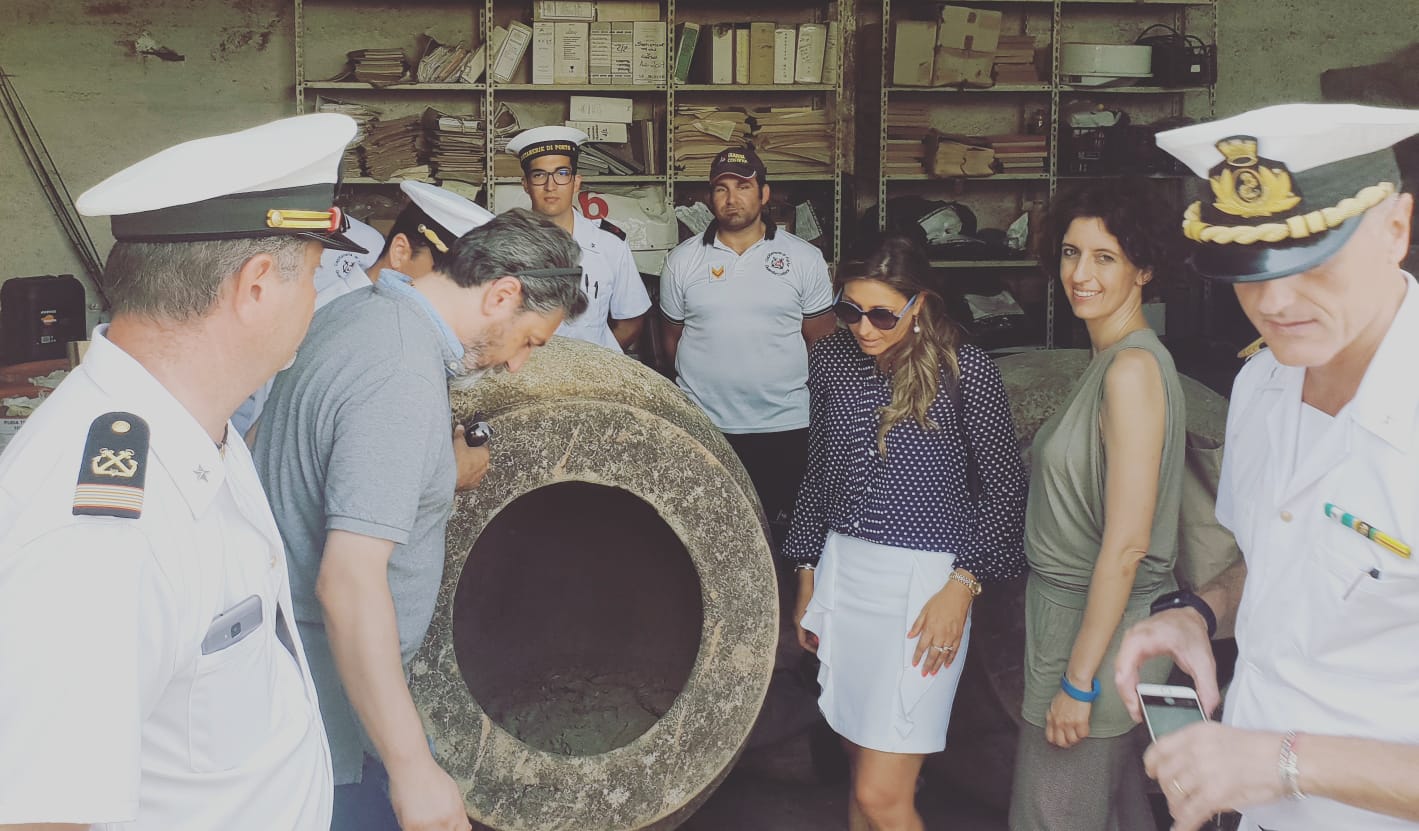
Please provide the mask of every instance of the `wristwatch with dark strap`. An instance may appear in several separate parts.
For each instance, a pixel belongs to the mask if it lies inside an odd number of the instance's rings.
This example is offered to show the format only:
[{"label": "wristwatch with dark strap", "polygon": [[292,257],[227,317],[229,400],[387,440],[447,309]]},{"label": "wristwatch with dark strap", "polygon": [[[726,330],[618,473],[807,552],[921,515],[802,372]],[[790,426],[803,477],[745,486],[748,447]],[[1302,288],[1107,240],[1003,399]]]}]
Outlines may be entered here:
[{"label": "wristwatch with dark strap", "polygon": [[1163,611],[1188,607],[1195,609],[1203,618],[1206,624],[1209,639],[1215,637],[1217,626],[1216,616],[1208,604],[1200,597],[1191,591],[1185,588],[1159,596],[1151,605],[1149,613],[1155,615]]}]

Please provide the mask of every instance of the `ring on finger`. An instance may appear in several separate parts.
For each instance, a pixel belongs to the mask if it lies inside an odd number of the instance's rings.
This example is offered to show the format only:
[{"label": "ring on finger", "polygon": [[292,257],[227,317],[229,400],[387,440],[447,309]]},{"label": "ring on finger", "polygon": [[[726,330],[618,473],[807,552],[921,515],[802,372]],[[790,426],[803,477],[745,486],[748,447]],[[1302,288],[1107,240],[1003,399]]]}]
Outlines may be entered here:
[{"label": "ring on finger", "polygon": [[939,645],[934,645],[929,648],[935,651],[950,652],[950,647]]}]

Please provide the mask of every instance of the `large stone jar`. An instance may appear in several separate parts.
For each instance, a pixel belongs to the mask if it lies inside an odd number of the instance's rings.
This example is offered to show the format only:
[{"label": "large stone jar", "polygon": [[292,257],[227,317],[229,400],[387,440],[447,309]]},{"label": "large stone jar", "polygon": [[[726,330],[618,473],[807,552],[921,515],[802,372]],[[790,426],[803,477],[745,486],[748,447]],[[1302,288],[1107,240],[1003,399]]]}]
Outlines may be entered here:
[{"label": "large stone jar", "polygon": [[489,471],[478,488],[458,497],[448,531],[444,576],[428,637],[412,666],[410,686],[439,762],[463,788],[469,815],[480,824],[505,831],[675,828],[712,792],[734,763],[759,712],[773,667],[778,618],[774,571],[757,500],[742,467],[720,433],[674,385],[639,364],[602,348],[557,337],[518,373],[491,376],[452,398],[456,418],[485,412],[494,430]]}]

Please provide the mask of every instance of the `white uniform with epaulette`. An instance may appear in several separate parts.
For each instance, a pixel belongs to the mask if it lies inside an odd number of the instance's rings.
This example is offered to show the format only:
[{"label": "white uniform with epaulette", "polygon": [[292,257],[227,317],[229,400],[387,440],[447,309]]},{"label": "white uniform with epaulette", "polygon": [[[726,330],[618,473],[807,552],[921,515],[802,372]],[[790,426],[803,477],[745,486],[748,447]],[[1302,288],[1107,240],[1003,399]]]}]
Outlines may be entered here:
[{"label": "white uniform with epaulette", "polygon": [[[635,263],[625,232],[607,220],[590,220],[571,207],[573,222],[572,236],[582,249],[583,291],[588,303],[587,310],[574,320],[563,322],[555,334],[598,344],[619,352],[623,351],[608,321],[635,318],[647,313],[652,303]],[[587,133],[574,128],[551,125],[532,128],[516,135],[508,142],[507,151],[517,157],[527,176],[529,163],[543,155],[563,156],[570,160],[571,170],[575,172],[582,144],[588,141]]]},{"label": "white uniform with epaulette", "polygon": [[608,323],[610,319],[620,320],[640,316],[649,310],[651,302],[623,233],[610,222],[590,220],[576,212],[573,237],[582,249],[581,265],[584,273],[583,291],[588,301],[588,310],[574,320],[562,323],[556,334],[598,344],[620,352],[621,348]]},{"label": "white uniform with epaulette", "polygon": [[[284,547],[248,451],[228,424],[230,440],[218,445],[197,418],[141,363],[98,328],[83,362],[36,411],[0,457],[0,824],[69,823],[129,831],[324,830],[330,827],[333,784],[328,745],[299,636],[294,630]],[[174,147],[122,171],[79,197],[78,208],[88,216],[110,216],[119,242],[184,242],[197,239],[294,235],[358,253],[339,210],[331,207],[341,151],[355,132],[348,117],[314,114]],[[149,324],[125,317],[130,334]]]}]

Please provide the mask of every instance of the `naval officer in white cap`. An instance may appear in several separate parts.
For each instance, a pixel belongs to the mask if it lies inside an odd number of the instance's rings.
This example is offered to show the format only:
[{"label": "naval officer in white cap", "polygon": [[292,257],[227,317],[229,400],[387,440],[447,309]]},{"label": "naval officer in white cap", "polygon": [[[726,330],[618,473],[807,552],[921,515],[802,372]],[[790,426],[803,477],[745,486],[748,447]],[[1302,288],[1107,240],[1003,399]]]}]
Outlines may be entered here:
[{"label": "naval officer in white cap", "polygon": [[310,321],[314,299],[313,274],[323,246],[359,252],[333,199],[340,157],[356,126],[347,116],[320,114],[282,120],[246,131],[179,144],[121,171],[78,197],[77,207],[86,216],[109,216],[116,241],[102,277],[113,307],[111,324],[97,328],[84,361],[33,415],[0,459],[0,826],[168,830],[258,828],[324,831],[331,819],[332,769],[314,687],[294,621],[283,546],[247,449],[229,428],[228,416],[251,391],[292,359]]},{"label": "naval officer in white cap", "polygon": [[556,334],[594,343],[619,351],[633,347],[639,338],[651,302],[622,230],[606,220],[588,220],[576,207],[583,180],[577,170],[580,147],[588,138],[583,131],[558,125],[528,129],[509,140],[508,151],[517,156],[523,170],[522,187],[531,199],[533,210],[551,219],[574,238],[582,250],[583,288],[590,306],[586,314],[562,326]]},{"label": "naval officer in white cap", "polygon": [[1402,192],[1392,145],[1419,132],[1419,112],[1344,105],[1306,105],[1271,107],[1158,135],[1158,143],[1210,183],[1208,196],[1187,209],[1182,224],[1195,267],[1207,278],[1231,284],[1242,308],[1268,346],[1245,365],[1234,382],[1217,504],[1217,519],[1234,533],[1245,559],[1208,586],[1159,599],[1154,616],[1129,630],[1116,661],[1119,691],[1139,718],[1134,685],[1142,661],[1165,653],[1192,676],[1209,711],[1220,703],[1208,633],[1234,619],[1239,655],[1221,724],[1196,725],[1162,738],[1145,755],[1147,770],[1160,782],[1180,831],[1196,830],[1215,810],[1240,809],[1245,831],[1415,831],[1419,824],[1419,559],[1412,556],[1419,539],[1419,284],[1400,267],[1409,243],[1413,196]]},{"label": "naval officer in white cap", "polygon": [[378,260],[367,270],[371,281],[377,281],[383,269],[389,268],[416,280],[430,272],[448,266],[452,245],[463,235],[492,219],[493,215],[486,209],[458,194],[436,185],[415,181],[403,181],[399,186],[409,202],[400,213],[385,238]]}]

